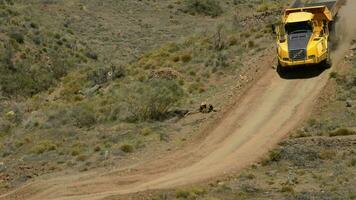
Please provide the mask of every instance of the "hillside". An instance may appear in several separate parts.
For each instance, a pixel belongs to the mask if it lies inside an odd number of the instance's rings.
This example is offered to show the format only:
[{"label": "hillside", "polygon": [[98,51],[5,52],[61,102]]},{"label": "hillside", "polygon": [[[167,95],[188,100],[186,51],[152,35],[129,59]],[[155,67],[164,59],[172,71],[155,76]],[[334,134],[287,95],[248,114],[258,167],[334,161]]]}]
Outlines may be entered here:
[{"label": "hillside", "polygon": [[[275,72],[274,47],[275,37],[270,26],[279,19],[280,10],[290,1],[194,0],[143,1],[139,0],[108,1],[90,0],[57,1],[41,0],[0,0],[1,29],[0,34],[0,162],[0,194],[14,191],[13,199],[39,198],[75,195],[112,192],[108,199],[333,199],[355,199],[355,137],[355,40],[346,57],[341,53],[341,64],[330,70],[305,70],[312,75],[299,74],[302,78],[282,78]],[[246,169],[213,180],[206,184],[197,184],[171,189],[116,196],[116,189],[136,191],[134,185],[156,176],[164,178],[165,173],[184,180],[185,176],[180,176],[179,169],[198,163],[195,171],[203,173],[198,161],[210,163],[217,151],[229,152],[229,148],[240,148],[239,143],[224,143],[230,139],[253,138],[252,134],[236,138],[230,131],[239,126],[244,128],[244,124],[230,125],[233,120],[252,116],[262,127],[244,123],[257,133],[262,133],[261,127],[278,134],[277,138],[290,134],[265,158]],[[288,119],[289,115],[308,119],[290,123],[291,132],[282,133],[272,125]],[[203,101],[215,106],[213,112],[205,113],[197,111]],[[257,114],[265,109],[262,105],[269,105],[270,110],[278,111],[277,115]],[[312,86],[318,87],[318,77],[321,84],[325,82],[320,94],[309,92]],[[305,94],[286,90],[299,86],[305,88]],[[297,107],[292,95],[307,100],[299,102],[304,106]],[[230,113],[245,112],[236,118]],[[228,144],[227,149],[222,150],[221,144]],[[276,123],[267,123],[270,116]],[[292,94],[284,98],[277,95]],[[214,129],[220,125],[227,129]],[[266,97],[266,104],[259,95]],[[294,108],[301,108],[302,115]],[[307,95],[319,97],[313,100]],[[315,107],[309,110],[311,101]]]},{"label": "hillside", "polygon": [[[86,171],[94,168],[127,165],[150,155],[165,154],[166,149],[176,149],[183,145],[193,137],[196,130],[210,118],[215,118],[214,114],[197,114],[182,118],[188,112],[195,112],[202,101],[209,101],[219,108],[225,104],[220,98],[231,98],[228,94],[234,80],[240,77],[248,69],[246,56],[263,54],[272,39],[270,29],[271,13],[262,13],[266,10],[253,2],[223,2],[213,6],[209,12],[202,11],[187,2],[181,3],[174,1],[161,2],[149,1],[85,1],[34,1],[1,1],[2,24],[1,37],[2,47],[1,72],[0,133],[2,191],[15,187],[43,174],[64,171]],[[255,18],[248,12],[260,9]],[[266,24],[258,23],[264,15]],[[248,27],[246,22],[256,24],[256,27]],[[265,5],[277,8],[277,4]],[[252,41],[253,36],[259,39]],[[245,51],[248,46],[251,50]]]}]

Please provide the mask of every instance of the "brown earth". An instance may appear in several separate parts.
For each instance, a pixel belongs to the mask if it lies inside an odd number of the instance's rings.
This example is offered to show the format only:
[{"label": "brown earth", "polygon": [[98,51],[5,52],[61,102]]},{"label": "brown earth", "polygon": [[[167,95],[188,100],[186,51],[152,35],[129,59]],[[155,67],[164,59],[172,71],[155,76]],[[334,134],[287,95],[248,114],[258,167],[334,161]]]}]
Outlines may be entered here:
[{"label": "brown earth", "polygon": [[271,57],[261,66],[265,74],[255,82],[236,103],[232,106],[214,126],[207,129],[202,137],[194,141],[183,149],[173,153],[169,156],[126,168],[107,172],[100,170],[74,175],[64,175],[51,178],[43,178],[35,181],[0,197],[1,199],[101,199],[114,196],[156,189],[165,189],[200,182],[215,178],[243,168],[258,160],[270,150],[308,115],[316,99],[328,80],[328,73],[306,69],[308,73],[281,76],[269,67],[274,63]]}]

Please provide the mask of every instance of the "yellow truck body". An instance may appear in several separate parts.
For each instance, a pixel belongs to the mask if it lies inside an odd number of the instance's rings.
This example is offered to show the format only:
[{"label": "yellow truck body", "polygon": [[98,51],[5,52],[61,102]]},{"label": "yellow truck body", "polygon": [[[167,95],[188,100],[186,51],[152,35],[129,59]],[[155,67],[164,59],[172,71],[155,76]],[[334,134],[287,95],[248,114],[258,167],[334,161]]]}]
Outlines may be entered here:
[{"label": "yellow truck body", "polygon": [[339,8],[342,4],[342,0],[337,1],[331,1],[307,4],[303,4],[298,1],[295,2],[292,7],[285,10],[282,17],[282,24],[277,29],[277,50],[279,67],[283,68],[296,66],[317,64],[322,63],[329,66],[331,65],[330,53],[331,49],[331,37],[333,29],[333,25]]}]

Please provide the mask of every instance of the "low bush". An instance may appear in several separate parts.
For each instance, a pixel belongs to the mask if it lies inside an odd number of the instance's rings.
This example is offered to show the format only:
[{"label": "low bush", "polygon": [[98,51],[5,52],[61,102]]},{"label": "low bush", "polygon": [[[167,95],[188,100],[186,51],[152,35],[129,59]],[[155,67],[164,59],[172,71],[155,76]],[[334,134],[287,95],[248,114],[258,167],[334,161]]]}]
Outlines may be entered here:
[{"label": "low bush", "polygon": [[140,130],[140,134],[143,136],[147,136],[152,134],[153,133],[152,129],[145,127],[147,128],[144,128]]},{"label": "low bush", "polygon": [[291,186],[284,186],[281,188],[281,192],[286,193],[293,193],[294,192],[294,188]]},{"label": "low bush", "polygon": [[350,164],[352,167],[356,166],[356,158],[352,158],[350,162]]},{"label": "low bush", "polygon": [[180,85],[173,80],[155,79],[142,82],[134,82],[124,89],[127,90],[121,93],[126,95],[123,98],[123,100],[127,105],[128,110],[131,114],[132,120],[137,120],[141,121],[146,120],[160,120],[164,118],[166,114],[172,107],[176,105],[183,95],[183,91]]},{"label": "low bush", "polygon": [[75,143],[71,146],[70,151],[70,155],[74,156],[78,156],[82,154],[87,148],[86,144],[78,142],[76,143]]},{"label": "low bush", "polygon": [[257,9],[257,12],[264,12],[270,9],[271,6],[269,4],[265,3],[261,4]]},{"label": "low bush", "polygon": [[81,161],[82,162],[86,161],[89,157],[88,155],[79,155],[76,159],[77,161]]},{"label": "low bush", "polygon": [[243,180],[251,180],[256,178],[256,176],[254,174],[250,173],[244,173],[244,172],[240,174],[239,178]]},{"label": "low bush", "polygon": [[102,67],[96,68],[89,72],[88,72],[87,76],[87,80],[91,82],[93,86],[94,85],[98,85],[103,84],[109,81],[109,80],[113,80],[118,78],[122,78],[126,76],[126,71],[124,67],[120,66],[121,67],[112,66],[110,67]]},{"label": "low bush", "polygon": [[40,142],[32,148],[32,152],[37,154],[41,154],[47,151],[52,151],[57,149],[57,145],[52,142],[53,141],[45,140]]},{"label": "low bush", "polygon": [[248,44],[247,44],[249,48],[251,48],[255,46],[255,42],[252,40],[248,41]]},{"label": "low bush", "polygon": [[192,56],[190,54],[186,53],[187,54],[183,54],[180,59],[182,61],[185,63],[189,62],[190,60],[191,62]]},{"label": "low bush", "polygon": [[330,72],[329,77],[334,79],[338,77],[338,73],[334,71],[332,72]]},{"label": "low bush", "polygon": [[94,85],[100,84],[99,85],[104,83],[107,82],[109,77],[108,78],[109,71],[110,73],[109,69],[103,68],[98,68],[88,73],[87,78],[87,80],[92,81],[90,82]]},{"label": "low bush", "polygon": [[11,49],[7,49],[5,53],[2,57],[0,61],[6,65],[0,68],[0,80],[1,90],[4,95],[9,96],[31,96],[41,91],[48,89],[54,83],[54,79],[51,73],[46,69],[34,66],[30,66],[25,62],[20,62],[14,63],[12,61],[14,54]]},{"label": "low bush", "polygon": [[121,150],[126,153],[132,153],[134,151],[134,147],[132,145],[128,144],[124,144],[120,146],[120,150]]},{"label": "low bush", "polygon": [[66,107],[62,108],[58,108],[55,110],[51,111],[48,115],[46,123],[46,126],[51,127],[59,127],[64,126],[73,125],[77,127],[82,128],[90,127],[96,124],[97,120],[96,119],[95,113],[93,108],[88,105],[83,104],[81,105],[77,105],[67,108]]},{"label": "low bush", "polygon": [[[4,96],[12,97],[13,96],[32,96],[40,92],[47,90],[58,82],[58,80],[67,74],[68,70],[72,68],[78,61],[70,55],[69,50],[59,49],[55,49],[47,47],[45,52],[41,52],[46,55],[42,55],[34,48],[22,48],[18,47],[22,37],[12,34],[13,39],[4,42],[4,45],[0,47],[0,62],[2,66],[0,69],[0,79],[1,91]],[[34,44],[39,45],[45,40],[42,38],[34,38]],[[18,43],[14,42],[16,36]],[[46,57],[46,61],[40,59]],[[38,46],[39,49],[43,47]]]},{"label": "low bush", "polygon": [[207,193],[205,189],[200,188],[196,187],[194,187],[192,188],[180,189],[176,191],[176,195],[175,193],[176,198],[189,199],[196,199],[200,196],[202,196],[206,194]]},{"label": "low bush", "polygon": [[329,160],[333,159],[336,155],[336,152],[335,151],[330,149],[331,150],[322,150],[319,154],[320,159],[325,160]]},{"label": "low bush", "polygon": [[8,121],[1,118],[0,119],[0,136],[1,138],[1,134],[5,134],[9,132],[11,130],[12,126],[12,124]]},{"label": "low bush", "polygon": [[223,10],[218,0],[187,0],[185,1],[186,5],[186,9],[185,11],[191,14],[199,14],[214,17],[216,17],[222,14],[223,12]]},{"label": "low bush", "polygon": [[13,32],[9,33],[10,38],[14,39],[17,43],[22,44],[24,43],[25,39],[24,35],[20,32],[18,31],[11,31]]},{"label": "low bush", "polygon": [[94,60],[97,60],[98,58],[98,54],[97,53],[93,51],[90,51],[86,53],[86,55],[89,59],[90,58]]},{"label": "low bush", "polygon": [[228,40],[229,46],[233,46],[238,44],[238,39],[236,37],[232,36],[230,36]]},{"label": "low bush", "polygon": [[81,106],[76,106],[71,110],[70,115],[71,118],[74,119],[75,125],[80,128],[93,126],[96,122],[96,118],[93,109],[88,106],[83,105]]},{"label": "low bush", "polygon": [[353,135],[356,134],[355,131],[349,130],[350,129],[341,128],[343,129],[339,129],[333,132],[329,133],[329,135],[330,137],[343,136]]},{"label": "low bush", "polygon": [[270,161],[277,162],[281,160],[282,159],[282,155],[280,151],[276,150],[272,151],[271,151],[269,155],[269,157]]}]

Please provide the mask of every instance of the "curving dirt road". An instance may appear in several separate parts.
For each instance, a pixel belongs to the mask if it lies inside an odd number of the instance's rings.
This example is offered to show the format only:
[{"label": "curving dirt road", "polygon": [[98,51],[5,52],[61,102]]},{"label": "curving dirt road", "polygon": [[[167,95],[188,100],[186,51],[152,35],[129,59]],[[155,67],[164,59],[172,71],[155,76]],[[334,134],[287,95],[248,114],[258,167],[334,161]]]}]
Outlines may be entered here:
[{"label": "curving dirt road", "polygon": [[[237,102],[212,129],[206,131],[205,136],[189,145],[183,150],[173,153],[167,157],[155,160],[149,163],[140,164],[130,168],[106,172],[92,172],[84,174],[38,180],[0,197],[1,200],[16,199],[36,200],[43,199],[57,199],[84,200],[109,198],[113,196],[155,189],[162,189],[195,183],[225,175],[230,172],[241,169],[251,164],[262,157],[306,117],[313,105],[319,93],[325,85],[328,79],[328,73],[313,71],[298,78],[298,74],[294,77],[289,76],[282,78],[273,70],[265,65],[266,72]],[[271,59],[266,65],[272,64]]]}]

